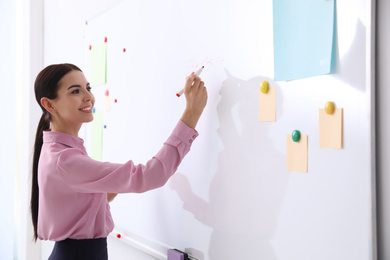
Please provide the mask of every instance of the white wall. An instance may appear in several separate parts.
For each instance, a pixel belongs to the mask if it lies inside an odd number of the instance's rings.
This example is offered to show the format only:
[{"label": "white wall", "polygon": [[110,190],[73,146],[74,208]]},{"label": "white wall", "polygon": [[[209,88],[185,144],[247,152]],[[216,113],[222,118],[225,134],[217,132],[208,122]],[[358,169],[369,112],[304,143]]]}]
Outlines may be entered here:
[{"label": "white wall", "polygon": [[15,31],[16,25],[16,5],[14,0],[2,0],[0,3],[0,31],[3,35],[0,39],[0,57],[2,57],[2,61],[0,64],[0,73],[2,81],[0,88],[2,99],[0,103],[0,111],[3,111],[2,116],[3,127],[0,128],[0,134],[3,138],[0,147],[0,203],[2,207],[0,214],[0,235],[0,259],[13,259],[14,253],[15,228],[14,211],[15,189],[14,189],[16,165],[16,135],[14,130],[16,126],[15,114],[16,106],[14,101],[16,96],[16,66],[15,62],[16,54],[16,35]]},{"label": "white wall", "polygon": [[3,60],[0,64],[1,86],[1,97],[0,108],[2,112],[2,125],[0,133],[3,138],[0,147],[0,202],[2,206],[0,217],[1,224],[0,259],[39,259],[40,244],[32,243],[32,228],[29,210],[30,191],[31,159],[33,129],[29,122],[36,117],[36,109],[30,106],[32,98],[32,76],[42,65],[42,0],[1,0],[0,5],[0,31],[2,35],[0,39],[0,56]]},{"label": "white wall", "polygon": [[388,246],[390,241],[390,199],[390,162],[389,158],[390,152],[390,119],[389,115],[390,107],[390,90],[389,86],[390,78],[390,52],[389,48],[390,44],[390,19],[389,15],[390,9],[390,1],[386,0],[377,0],[377,65],[376,69],[377,75],[377,101],[376,105],[377,112],[377,116],[376,120],[377,124],[377,183],[378,227],[378,259],[390,259],[390,247]]},{"label": "white wall", "polygon": [[15,219],[17,223],[18,259],[38,259],[40,256],[40,243],[33,243],[33,231],[29,206],[30,206],[32,153],[35,136],[36,127],[36,123],[40,116],[40,109],[36,105],[33,88],[34,81],[37,74],[42,68],[43,54],[42,50],[43,20],[43,0],[16,0],[17,25],[16,58],[17,67],[16,76],[16,97],[15,101],[16,109],[16,119],[17,125],[15,130],[17,138],[17,143],[16,147],[17,151],[16,158],[17,162],[16,179],[16,189],[18,190],[15,202],[15,206],[16,210]]}]

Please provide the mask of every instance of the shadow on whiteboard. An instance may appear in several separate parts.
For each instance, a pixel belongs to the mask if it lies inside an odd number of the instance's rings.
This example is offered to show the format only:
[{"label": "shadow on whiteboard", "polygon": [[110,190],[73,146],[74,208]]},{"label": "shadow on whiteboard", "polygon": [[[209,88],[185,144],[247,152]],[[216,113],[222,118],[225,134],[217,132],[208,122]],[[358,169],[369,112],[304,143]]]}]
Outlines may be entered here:
[{"label": "shadow on whiteboard", "polygon": [[[360,20],[356,24],[355,34],[351,44],[348,49],[345,53],[339,53],[339,48],[335,48],[336,50],[336,65],[335,78],[345,82],[352,87],[362,92],[365,92],[367,87],[366,80],[366,55],[355,55],[358,53],[366,53],[366,28]],[[340,68],[343,68],[343,71],[340,71]]]},{"label": "shadow on whiteboard", "polygon": [[[262,77],[256,77],[246,81],[234,77],[225,69],[227,78],[222,83],[220,90],[220,99],[217,105],[217,110],[219,125],[217,132],[224,148],[218,155],[218,163],[217,170],[210,184],[208,201],[202,198],[202,194],[196,194],[192,188],[189,178],[183,173],[177,173],[171,179],[170,186],[182,201],[184,210],[191,212],[198,221],[213,229],[209,242],[208,259],[216,260],[223,259],[263,259],[272,260],[277,258],[272,242],[276,228],[282,204],[286,193],[289,175],[286,171],[285,156],[276,149],[274,142],[270,136],[269,132],[275,122],[258,122],[258,109],[259,85],[262,80],[269,80]],[[281,105],[281,94],[278,90],[279,100],[277,110]]]}]

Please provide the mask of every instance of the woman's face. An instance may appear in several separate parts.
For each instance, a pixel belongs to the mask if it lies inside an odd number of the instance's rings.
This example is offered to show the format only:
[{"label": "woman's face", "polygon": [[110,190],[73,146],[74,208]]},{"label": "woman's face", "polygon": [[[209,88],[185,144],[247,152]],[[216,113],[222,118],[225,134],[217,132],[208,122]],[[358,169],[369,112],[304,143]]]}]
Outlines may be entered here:
[{"label": "woman's face", "polygon": [[95,102],[95,98],[91,92],[91,88],[83,73],[77,70],[72,70],[64,76],[59,82],[59,87],[56,100],[51,100],[55,113],[52,114],[52,125],[56,124],[62,131],[67,132],[65,128],[78,131],[84,122],[91,122],[93,119],[93,115],[92,111]]}]

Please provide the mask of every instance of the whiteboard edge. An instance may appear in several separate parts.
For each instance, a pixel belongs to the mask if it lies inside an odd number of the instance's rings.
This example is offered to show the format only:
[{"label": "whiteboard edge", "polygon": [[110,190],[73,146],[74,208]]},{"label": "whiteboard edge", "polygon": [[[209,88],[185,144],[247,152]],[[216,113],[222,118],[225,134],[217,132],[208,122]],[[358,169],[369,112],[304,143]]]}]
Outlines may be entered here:
[{"label": "whiteboard edge", "polygon": [[368,37],[366,38],[367,44],[367,49],[366,53],[368,62],[366,63],[367,69],[367,84],[370,89],[370,108],[371,113],[370,117],[371,121],[370,123],[371,141],[371,152],[370,150],[371,158],[371,226],[371,254],[370,259],[377,260],[377,222],[376,181],[376,113],[375,109],[376,91],[375,79],[376,71],[375,67],[376,59],[376,53],[375,49],[376,45],[376,0],[370,0],[368,3],[368,17],[370,26],[368,26]]}]

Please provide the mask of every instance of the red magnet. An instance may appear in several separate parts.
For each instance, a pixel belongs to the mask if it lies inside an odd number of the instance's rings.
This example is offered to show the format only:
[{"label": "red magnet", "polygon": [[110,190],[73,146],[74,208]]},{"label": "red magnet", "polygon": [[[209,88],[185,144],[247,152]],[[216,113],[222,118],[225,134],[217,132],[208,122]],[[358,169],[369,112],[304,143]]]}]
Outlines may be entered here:
[{"label": "red magnet", "polygon": [[104,42],[107,42],[107,37],[105,37]]},{"label": "red magnet", "polygon": [[121,238],[121,234],[118,233],[117,236],[117,238]]},{"label": "red magnet", "polygon": [[106,90],[105,92],[105,96],[109,96],[109,90]]},{"label": "red magnet", "polygon": [[117,99],[115,99],[114,102],[117,103]]},{"label": "red magnet", "polygon": [[126,48],[123,48],[123,52],[126,52]]},{"label": "red magnet", "polygon": [[93,49],[92,48],[91,44],[90,46],[89,44],[89,50]]}]

